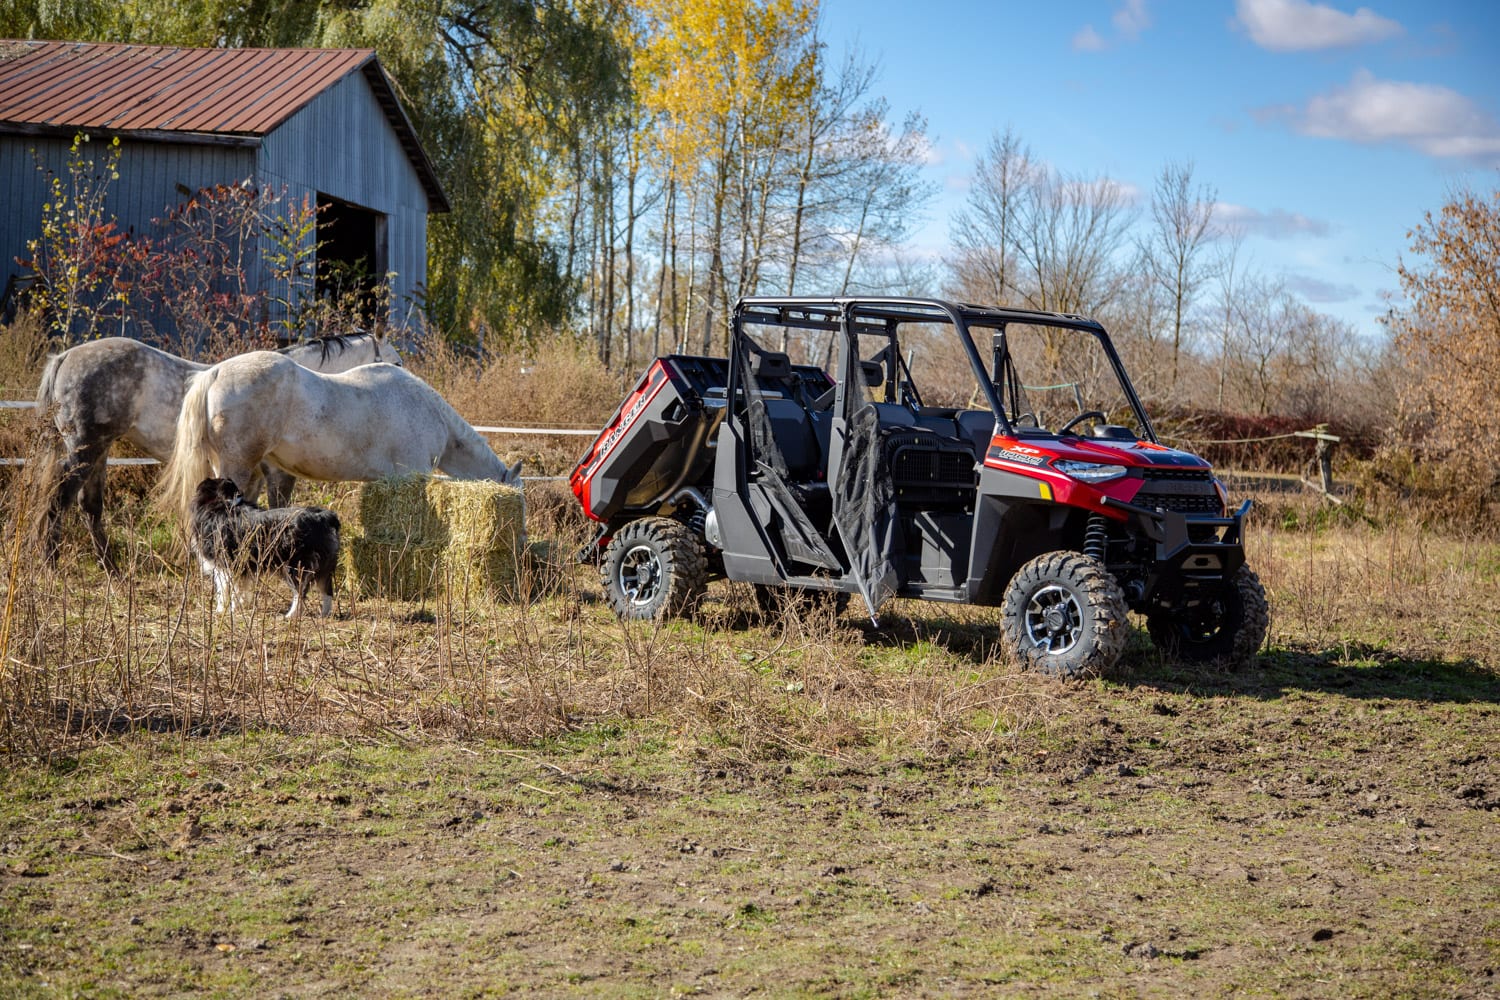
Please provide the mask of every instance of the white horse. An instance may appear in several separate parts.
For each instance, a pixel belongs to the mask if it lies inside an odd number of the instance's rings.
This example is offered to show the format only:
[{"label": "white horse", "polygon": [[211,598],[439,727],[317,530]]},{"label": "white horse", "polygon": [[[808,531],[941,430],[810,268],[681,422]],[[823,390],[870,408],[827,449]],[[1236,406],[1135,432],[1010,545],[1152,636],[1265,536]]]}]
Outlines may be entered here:
[{"label": "white horse", "polygon": [[382,364],[365,365],[337,375],[316,374],[273,352],[255,352],[233,357],[190,378],[180,412],[175,447],[158,489],[163,502],[186,516],[199,481],[211,476],[239,481],[264,461],[297,477],[323,481],[369,481],[411,473],[430,474],[437,469],[456,479],[487,479],[504,484],[520,485],[520,464],[508,468],[475,430],[432,387],[404,369]]},{"label": "white horse", "polygon": [[[61,514],[77,499],[85,513],[98,558],[109,565],[108,544],[103,519],[107,456],[116,440],[124,439],[163,463],[170,458],[187,378],[210,367],[126,338],[112,337],[84,343],[52,356],[45,367],[37,392],[37,407],[48,415],[57,435],[49,436],[41,481],[45,492],[35,527],[50,559],[57,558]],[[326,372],[339,372],[373,362],[401,363],[399,355],[375,333],[328,336],[284,348],[279,353],[305,367]],[[289,499],[294,480],[284,474],[267,477],[271,506],[281,506]],[[237,481],[253,497],[257,481]]]}]

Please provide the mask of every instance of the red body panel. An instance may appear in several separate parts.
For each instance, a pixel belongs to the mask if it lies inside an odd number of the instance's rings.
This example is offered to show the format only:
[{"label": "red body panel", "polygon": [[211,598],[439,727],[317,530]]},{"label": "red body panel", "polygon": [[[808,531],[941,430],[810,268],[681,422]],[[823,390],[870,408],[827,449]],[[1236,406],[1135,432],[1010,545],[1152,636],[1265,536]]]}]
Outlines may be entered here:
[{"label": "red body panel", "polygon": [[1054,469],[1049,462],[1055,459],[1120,466],[1130,469],[1143,469],[1164,465],[1186,468],[1209,468],[1209,464],[1194,456],[1147,441],[1116,442],[1076,438],[1038,440],[1015,438],[997,434],[992,439],[984,462],[985,466],[1037,479],[1049,485],[1057,502],[1090,510],[1118,520],[1126,520],[1127,514],[1103,504],[1104,496],[1130,503],[1144,486],[1143,478],[1127,477],[1097,484],[1081,482]]},{"label": "red body panel", "polygon": [[657,394],[668,381],[668,373],[659,358],[650,367],[604,429],[570,476],[570,486],[589,517],[596,519],[590,497],[591,482],[593,475],[623,439]]}]

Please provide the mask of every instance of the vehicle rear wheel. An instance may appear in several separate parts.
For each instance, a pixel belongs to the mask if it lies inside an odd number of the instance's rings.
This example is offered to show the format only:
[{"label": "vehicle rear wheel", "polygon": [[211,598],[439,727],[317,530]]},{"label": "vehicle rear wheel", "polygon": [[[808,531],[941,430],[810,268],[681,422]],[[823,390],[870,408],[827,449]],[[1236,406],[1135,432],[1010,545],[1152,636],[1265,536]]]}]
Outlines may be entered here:
[{"label": "vehicle rear wheel", "polygon": [[1187,608],[1154,612],[1147,617],[1147,630],[1156,646],[1167,656],[1186,662],[1206,662],[1222,659],[1237,665],[1249,664],[1265,640],[1269,624],[1269,609],[1264,590],[1256,574],[1246,566],[1241,566],[1218,595]]},{"label": "vehicle rear wheel", "polygon": [[1119,584],[1099,560],[1074,551],[1055,551],[1033,558],[1016,573],[1005,593],[1003,630],[1025,666],[1055,676],[1071,678],[1100,674],[1114,667],[1123,652],[1128,630],[1128,606]]},{"label": "vehicle rear wheel", "polygon": [[690,614],[704,594],[707,583],[707,566],[703,546],[689,528],[669,518],[651,517],[632,522],[619,531],[606,548],[601,568],[601,579],[610,605],[621,618],[637,620]]}]

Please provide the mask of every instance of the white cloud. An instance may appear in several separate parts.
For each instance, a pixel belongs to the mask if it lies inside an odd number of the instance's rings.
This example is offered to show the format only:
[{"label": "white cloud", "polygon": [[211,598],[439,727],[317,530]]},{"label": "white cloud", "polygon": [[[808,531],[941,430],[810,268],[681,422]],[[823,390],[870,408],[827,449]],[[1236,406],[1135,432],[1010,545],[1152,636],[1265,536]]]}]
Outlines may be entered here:
[{"label": "white cloud", "polygon": [[1091,24],[1087,24],[1072,38],[1072,48],[1077,51],[1102,51],[1108,47],[1103,37],[1095,30]]},{"label": "white cloud", "polygon": [[1315,96],[1301,109],[1272,109],[1269,116],[1289,118],[1296,131],[1308,136],[1337,139],[1366,144],[1396,143],[1409,146],[1431,156],[1463,159],[1500,167],[1500,123],[1463,94],[1438,85],[1382,80],[1363,70],[1356,73],[1349,85]]},{"label": "white cloud", "polygon": [[1273,209],[1268,212],[1232,203],[1218,202],[1213,207],[1213,223],[1220,231],[1242,233],[1248,236],[1257,236],[1274,240],[1279,240],[1302,236],[1324,237],[1328,235],[1331,228],[1327,222],[1313,219],[1301,214],[1280,209]]},{"label": "white cloud", "polygon": [[1150,26],[1150,18],[1146,8],[1145,0],[1125,0],[1122,6],[1112,17],[1112,22],[1119,33],[1125,40],[1134,41],[1144,29]]},{"label": "white cloud", "polygon": [[1362,289],[1353,284],[1333,282],[1302,274],[1288,274],[1284,278],[1287,288],[1309,303],[1322,305],[1346,303],[1359,300],[1365,296]]},{"label": "white cloud", "polygon": [[[1135,42],[1151,22],[1145,0],[1124,0],[1110,19],[1118,42]],[[1086,24],[1072,37],[1072,48],[1076,51],[1097,52],[1110,48],[1113,42],[1099,33],[1092,24]]]},{"label": "white cloud", "polygon": [[1324,4],[1317,4],[1304,0],[1236,0],[1237,23],[1244,28],[1257,45],[1273,51],[1302,51],[1352,46],[1377,42],[1403,34],[1405,30],[1401,24],[1362,7],[1349,14]]}]

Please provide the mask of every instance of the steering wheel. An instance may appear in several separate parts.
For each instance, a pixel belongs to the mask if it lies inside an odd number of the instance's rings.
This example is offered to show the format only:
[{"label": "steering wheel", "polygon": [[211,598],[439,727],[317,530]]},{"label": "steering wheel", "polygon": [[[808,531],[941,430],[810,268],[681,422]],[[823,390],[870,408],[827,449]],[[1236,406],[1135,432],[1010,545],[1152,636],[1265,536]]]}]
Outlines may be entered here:
[{"label": "steering wheel", "polygon": [[1066,433],[1074,427],[1085,420],[1092,419],[1103,421],[1108,419],[1107,414],[1096,410],[1090,410],[1079,414],[1067,422],[1058,430],[1058,434]]}]

